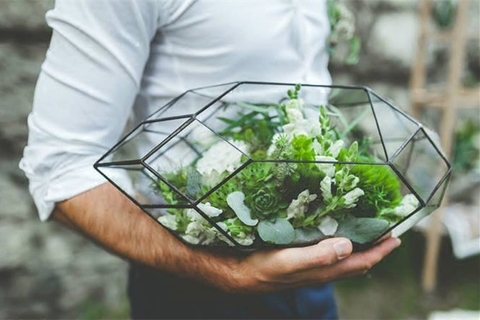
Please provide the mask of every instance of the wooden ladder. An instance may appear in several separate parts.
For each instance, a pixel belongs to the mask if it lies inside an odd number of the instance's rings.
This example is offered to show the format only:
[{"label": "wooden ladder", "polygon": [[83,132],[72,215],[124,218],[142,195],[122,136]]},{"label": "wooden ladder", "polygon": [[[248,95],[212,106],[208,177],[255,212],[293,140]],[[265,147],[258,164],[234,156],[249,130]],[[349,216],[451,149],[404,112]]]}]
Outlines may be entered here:
[{"label": "wooden ladder", "polygon": [[[454,24],[447,30],[432,27],[432,10],[433,0],[419,0],[419,34],[418,45],[410,79],[411,110],[414,117],[419,117],[422,108],[429,107],[439,108],[441,115],[439,133],[443,149],[451,160],[454,132],[454,127],[456,122],[458,110],[467,106],[480,107],[480,91],[476,88],[467,88],[462,85],[461,77],[464,67],[466,46],[469,36],[466,29],[469,4],[469,0],[457,0]],[[436,288],[438,259],[440,249],[442,229],[442,218],[445,206],[448,202],[447,195],[441,207],[431,215],[430,222],[426,231],[426,246],[422,276],[422,286],[425,292],[431,292]],[[428,88],[426,58],[428,41],[436,41],[446,43],[449,48],[449,55],[446,80],[440,87]]]}]

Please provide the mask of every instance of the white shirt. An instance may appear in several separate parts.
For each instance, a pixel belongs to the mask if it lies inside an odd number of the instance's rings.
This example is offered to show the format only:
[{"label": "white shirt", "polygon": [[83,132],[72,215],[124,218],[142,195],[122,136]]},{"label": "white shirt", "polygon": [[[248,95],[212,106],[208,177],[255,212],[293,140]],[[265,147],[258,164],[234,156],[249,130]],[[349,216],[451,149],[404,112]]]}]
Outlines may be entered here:
[{"label": "white shirt", "polygon": [[191,88],[242,80],[326,84],[331,84],[331,79],[327,69],[328,57],[325,46],[329,30],[325,1],[297,0],[239,1],[113,0],[109,1],[93,0],[57,1],[55,8],[47,13],[46,21],[53,30],[51,42],[37,83],[32,111],[28,118],[29,140],[20,164],[30,181],[30,189],[42,220],[48,219],[56,202],[68,199],[101,184],[106,180],[91,166],[121,137],[128,119],[132,116],[134,123],[142,120],[174,97]]}]

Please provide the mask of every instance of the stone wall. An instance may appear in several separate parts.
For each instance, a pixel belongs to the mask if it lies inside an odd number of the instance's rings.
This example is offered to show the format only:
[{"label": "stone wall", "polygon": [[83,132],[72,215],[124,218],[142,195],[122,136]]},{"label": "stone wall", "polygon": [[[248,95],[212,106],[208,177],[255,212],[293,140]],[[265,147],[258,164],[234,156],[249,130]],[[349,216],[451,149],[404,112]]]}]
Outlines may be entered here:
[{"label": "stone wall", "polygon": [[[40,223],[28,191],[27,180],[17,166],[27,139],[26,117],[30,111],[35,82],[45,55],[50,32],[44,22],[44,13],[54,5],[52,0],[0,0],[0,263],[0,318],[77,318],[88,317],[89,312],[106,315],[125,314],[125,278],[127,267],[125,262],[105,252],[80,236],[54,223]],[[356,15],[359,34],[362,38],[363,46],[360,62],[357,66],[346,66],[335,58],[332,63],[331,68],[335,83],[366,85],[408,110],[409,100],[407,87],[415,46],[418,23],[416,19],[416,0],[362,0],[349,3]],[[478,43],[469,52],[469,66],[478,73]],[[474,5],[469,31],[478,31],[478,1],[472,1]]]},{"label": "stone wall", "polygon": [[44,13],[53,6],[53,1],[1,0],[0,5],[0,273],[0,319],[31,318],[81,318],[93,313],[106,314],[125,309],[125,291],[127,264],[123,261],[107,253],[75,233],[54,223],[39,223],[36,211],[28,191],[27,181],[18,165],[27,137],[26,117],[30,111],[34,87],[47,48],[50,32],[44,22]]}]

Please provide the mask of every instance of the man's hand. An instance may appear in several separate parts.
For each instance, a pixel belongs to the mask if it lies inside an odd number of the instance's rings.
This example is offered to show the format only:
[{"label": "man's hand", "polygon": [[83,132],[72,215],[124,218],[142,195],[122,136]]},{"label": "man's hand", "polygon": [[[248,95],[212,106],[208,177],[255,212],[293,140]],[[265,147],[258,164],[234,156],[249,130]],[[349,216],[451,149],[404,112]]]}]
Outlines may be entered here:
[{"label": "man's hand", "polygon": [[352,243],[346,238],[331,238],[311,246],[300,248],[292,248],[267,251],[260,251],[230,264],[231,270],[230,276],[220,277],[225,279],[217,281],[217,285],[228,291],[239,292],[267,292],[328,282],[335,280],[356,276],[364,274],[393,250],[400,245],[401,241],[397,238],[388,238],[366,251],[352,253]]},{"label": "man's hand", "polygon": [[331,238],[309,247],[280,249],[255,252],[249,255],[225,255],[185,245],[144,213],[114,187],[107,183],[96,188],[58,204],[54,213],[55,219],[81,232],[108,250],[122,257],[162,270],[171,272],[200,281],[230,292],[255,293],[275,291],[290,288],[328,282],[365,273],[400,244],[400,239],[388,238],[369,250],[352,254],[352,243],[346,238]]}]

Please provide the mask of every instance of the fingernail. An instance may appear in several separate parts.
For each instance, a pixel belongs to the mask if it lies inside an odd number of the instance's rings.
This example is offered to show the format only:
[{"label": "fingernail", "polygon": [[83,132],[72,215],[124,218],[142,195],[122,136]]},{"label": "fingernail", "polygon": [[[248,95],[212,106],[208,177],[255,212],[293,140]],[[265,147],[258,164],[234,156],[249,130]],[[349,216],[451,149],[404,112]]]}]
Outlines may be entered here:
[{"label": "fingernail", "polygon": [[342,259],[349,255],[350,253],[350,242],[347,240],[340,240],[333,243],[333,247],[337,255],[338,259]]},{"label": "fingernail", "polygon": [[397,238],[394,239],[396,239],[395,248],[399,246],[400,246],[401,242],[402,242],[401,239]]}]

